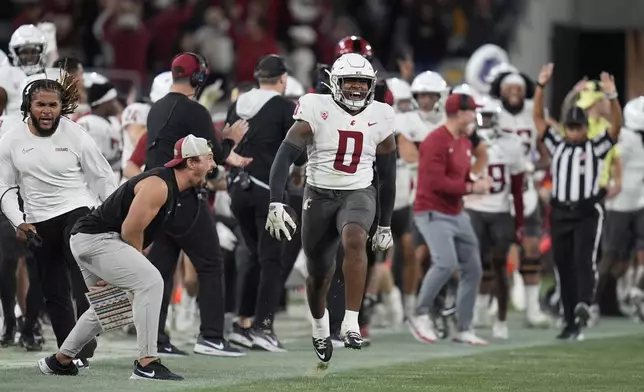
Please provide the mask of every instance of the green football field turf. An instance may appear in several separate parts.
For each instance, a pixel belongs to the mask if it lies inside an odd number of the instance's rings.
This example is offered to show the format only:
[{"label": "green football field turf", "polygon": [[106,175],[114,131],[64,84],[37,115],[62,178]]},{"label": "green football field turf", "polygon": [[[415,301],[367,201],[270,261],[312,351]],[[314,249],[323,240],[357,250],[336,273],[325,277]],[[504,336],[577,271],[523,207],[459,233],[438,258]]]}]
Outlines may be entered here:
[{"label": "green football field turf", "polygon": [[[50,340],[44,353],[26,353],[15,347],[0,350],[0,392],[63,391],[74,389],[90,392],[161,391],[185,392],[230,391],[484,391],[644,391],[644,333],[642,326],[624,319],[604,319],[599,326],[586,331],[586,342],[555,342],[556,330],[529,330],[521,327],[521,318],[514,313],[510,320],[510,340],[506,342],[492,341],[489,347],[473,347],[442,341],[431,345],[416,342],[406,330],[374,332],[373,345],[360,351],[336,349],[329,369],[324,372],[316,371],[317,360],[310,344],[310,326],[300,314],[295,317],[282,317],[278,322],[278,331],[289,353],[276,354],[252,351],[246,358],[215,358],[196,355],[181,359],[163,359],[169,368],[186,377],[184,382],[150,382],[129,380],[136,342],[118,333],[109,333],[101,338],[96,358],[92,360],[90,369],[84,371],[77,377],[57,377],[41,375],[34,362],[54,348]],[[189,342],[173,335],[175,342],[183,348],[190,349]],[[490,330],[481,330],[482,337],[490,337]]]}]

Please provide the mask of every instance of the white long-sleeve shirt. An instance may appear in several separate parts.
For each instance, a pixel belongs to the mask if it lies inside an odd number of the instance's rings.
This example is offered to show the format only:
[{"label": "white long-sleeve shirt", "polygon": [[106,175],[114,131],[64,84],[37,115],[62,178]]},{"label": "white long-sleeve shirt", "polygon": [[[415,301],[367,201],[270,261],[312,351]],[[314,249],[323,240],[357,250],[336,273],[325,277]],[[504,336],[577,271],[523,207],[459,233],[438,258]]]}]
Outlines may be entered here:
[{"label": "white long-sleeve shirt", "polygon": [[[23,222],[36,223],[45,221],[81,207],[94,207],[107,198],[117,187],[111,167],[92,138],[79,125],[62,116],[57,130],[51,137],[40,137],[31,133],[26,122],[17,123],[0,138],[0,195],[5,194],[1,204],[3,212],[16,227]],[[16,192],[8,188],[19,186],[24,205],[25,219],[19,209]]]}]

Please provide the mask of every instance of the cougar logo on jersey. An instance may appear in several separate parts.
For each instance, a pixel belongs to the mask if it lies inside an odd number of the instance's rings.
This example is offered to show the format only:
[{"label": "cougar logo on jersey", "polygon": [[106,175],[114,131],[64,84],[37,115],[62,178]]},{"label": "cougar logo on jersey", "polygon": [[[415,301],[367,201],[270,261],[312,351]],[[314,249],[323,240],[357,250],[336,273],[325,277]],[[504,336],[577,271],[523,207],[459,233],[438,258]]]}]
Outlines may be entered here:
[{"label": "cougar logo on jersey", "polygon": [[328,112],[324,111],[322,113],[321,111],[321,116],[323,120],[326,120],[328,117]]}]

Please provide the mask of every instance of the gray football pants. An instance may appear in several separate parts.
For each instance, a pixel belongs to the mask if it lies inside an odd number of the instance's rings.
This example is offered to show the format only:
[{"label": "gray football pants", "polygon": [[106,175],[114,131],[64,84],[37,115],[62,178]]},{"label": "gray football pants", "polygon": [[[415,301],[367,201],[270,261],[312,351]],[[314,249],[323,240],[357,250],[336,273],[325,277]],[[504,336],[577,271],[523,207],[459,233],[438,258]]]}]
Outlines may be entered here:
[{"label": "gray football pants", "polygon": [[432,264],[422,282],[416,311],[418,315],[424,315],[430,312],[436,298],[442,288],[448,281],[455,271],[460,270],[459,282],[457,294],[456,312],[459,332],[470,329],[473,316],[475,302],[482,276],[482,268],[478,240],[472,228],[468,214],[462,211],[457,215],[448,215],[433,211],[429,212],[416,213],[414,219],[417,226],[428,246],[432,257]]},{"label": "gray football pants", "polygon": [[[76,234],[71,237],[70,242],[71,251],[80,268],[87,285],[92,287],[98,280],[102,280],[127,292],[132,302],[134,323],[137,331],[138,358],[157,357],[157,342],[158,326],[164,287],[164,282],[158,269],[151,264],[146,257],[131,246],[121,240],[119,233],[112,232],[99,234]],[[84,346],[102,331],[98,318],[91,306],[79,319],[60,349],[61,354],[74,358]]]}]

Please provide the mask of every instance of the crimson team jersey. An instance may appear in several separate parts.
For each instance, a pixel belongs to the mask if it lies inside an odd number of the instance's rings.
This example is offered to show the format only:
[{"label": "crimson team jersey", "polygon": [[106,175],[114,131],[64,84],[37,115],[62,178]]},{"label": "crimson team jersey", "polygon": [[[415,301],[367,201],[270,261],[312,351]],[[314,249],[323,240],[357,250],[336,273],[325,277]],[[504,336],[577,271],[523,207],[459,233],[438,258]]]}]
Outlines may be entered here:
[{"label": "crimson team jersey", "polygon": [[493,180],[493,184],[488,194],[477,195],[473,194],[464,196],[464,204],[465,208],[477,211],[493,213],[501,213],[510,212],[513,207],[511,196],[511,176],[525,172],[525,158],[522,152],[522,141],[517,135],[503,132],[497,137],[483,138],[487,146],[488,164],[487,170],[489,177]]},{"label": "crimson team jersey", "polygon": [[352,116],[336,103],[331,95],[321,94],[305,94],[299,100],[292,118],[308,122],[313,132],[313,142],[307,146],[308,160],[306,169],[307,183],[317,188],[340,190],[354,190],[367,188],[372,184],[377,146],[395,131],[395,115],[392,107],[384,103],[374,101],[358,114]]},{"label": "crimson team jersey", "polygon": [[[533,109],[533,101],[526,99],[522,111],[514,115],[503,109],[499,115],[499,126],[503,131],[516,134],[521,139],[522,145],[522,149],[526,163],[538,160],[537,144],[538,134],[532,115]],[[525,174],[524,201],[524,216],[532,215],[537,207],[539,198],[538,193],[534,185],[534,179],[530,172]]]}]

